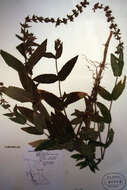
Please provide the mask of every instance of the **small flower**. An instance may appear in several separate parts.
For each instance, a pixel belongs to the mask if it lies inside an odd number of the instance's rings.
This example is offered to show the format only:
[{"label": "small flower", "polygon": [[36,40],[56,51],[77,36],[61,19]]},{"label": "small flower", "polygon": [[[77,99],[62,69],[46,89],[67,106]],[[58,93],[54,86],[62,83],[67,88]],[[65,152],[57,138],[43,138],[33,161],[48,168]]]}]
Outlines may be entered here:
[{"label": "small flower", "polygon": [[49,20],[53,23],[56,21],[54,20],[56,19],[52,18]]},{"label": "small flower", "polygon": [[56,26],[60,25],[60,23],[62,23],[61,19],[59,18],[57,18],[56,22]]},{"label": "small flower", "polygon": [[67,15],[68,19],[71,21],[73,21],[74,20],[73,15]]},{"label": "small flower", "polygon": [[108,11],[109,10],[109,6],[106,6],[104,9],[104,11]]},{"label": "small flower", "polygon": [[44,18],[42,17],[37,17],[37,19],[39,22],[43,22]]},{"label": "small flower", "polygon": [[67,20],[68,19],[64,18],[62,20],[64,24],[67,24]]},{"label": "small flower", "polygon": [[34,14],[32,17],[32,21],[37,23],[37,18]]},{"label": "small flower", "polygon": [[25,19],[26,22],[31,22],[31,20],[29,16],[28,15]]},{"label": "small flower", "polygon": [[82,10],[82,6],[78,5],[76,5],[77,9],[81,12],[80,13],[84,10]]},{"label": "small flower", "polygon": [[44,19],[45,24],[46,23],[50,22],[50,19],[48,17]]}]

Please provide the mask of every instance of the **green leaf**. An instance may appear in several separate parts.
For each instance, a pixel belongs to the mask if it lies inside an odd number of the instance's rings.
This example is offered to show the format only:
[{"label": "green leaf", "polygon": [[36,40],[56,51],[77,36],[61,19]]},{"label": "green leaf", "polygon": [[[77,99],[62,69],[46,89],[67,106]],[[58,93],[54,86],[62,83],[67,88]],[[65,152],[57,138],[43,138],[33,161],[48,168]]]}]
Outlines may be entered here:
[{"label": "green leaf", "polygon": [[105,144],[101,142],[91,140],[90,142],[95,146],[98,147],[105,147]]},{"label": "green leaf", "polygon": [[90,170],[95,173],[97,169],[98,171],[99,169],[97,166],[97,165],[94,160],[89,160],[88,163]]},{"label": "green leaf", "polygon": [[84,117],[84,112],[82,111],[78,111],[80,110],[75,109],[75,112],[71,114],[72,116],[83,117]]},{"label": "green leaf", "polygon": [[87,129],[86,127],[82,127],[82,129],[80,133],[81,138],[83,138],[85,140],[90,140],[94,141],[98,138],[99,134],[99,132],[97,131],[94,130],[96,129],[90,128]]},{"label": "green leaf", "polygon": [[16,58],[10,54],[2,50],[1,51],[1,55],[8,66],[12,67],[14,70],[19,71],[24,70],[24,66],[23,63]]},{"label": "green leaf", "polygon": [[24,45],[24,42],[18,45],[16,48],[26,59],[26,55],[25,50],[27,50],[31,47],[34,46],[38,46],[40,45],[36,43],[31,41],[32,40],[27,40]]},{"label": "green leaf", "polygon": [[106,123],[110,123],[111,121],[111,116],[110,112],[107,107],[103,104],[99,102],[97,102],[97,105],[100,110],[103,117],[104,122]]},{"label": "green leaf", "polygon": [[32,71],[33,68],[44,55],[46,51],[47,43],[47,39],[41,43],[36,49],[29,59],[28,62],[27,66],[31,68]]},{"label": "green leaf", "polygon": [[125,88],[126,78],[126,76],[125,76],[123,81],[121,80],[117,83],[113,89],[112,94],[113,100],[117,100],[123,92]]},{"label": "green leaf", "polygon": [[35,151],[47,150],[51,150],[55,149],[56,145],[56,141],[51,139],[47,140],[43,140],[43,141],[39,146],[35,148]]},{"label": "green leaf", "polygon": [[75,56],[75,57],[68,61],[62,68],[59,72],[58,75],[58,77],[60,81],[64,81],[68,76],[71,72],[78,58],[78,56]]},{"label": "green leaf", "polygon": [[81,154],[74,154],[71,156],[74,160],[75,159],[78,161],[84,159],[84,156]]},{"label": "green leaf", "polygon": [[44,75],[40,75],[34,78],[33,80],[40,83],[49,83],[47,84],[52,83],[53,83],[57,81],[58,79],[58,77],[54,74],[42,74]]},{"label": "green leaf", "polygon": [[18,117],[13,117],[8,119],[10,119],[10,120],[16,123],[24,125],[25,123],[25,122],[22,118]]},{"label": "green leaf", "polygon": [[114,132],[112,128],[111,128],[108,133],[108,136],[107,141],[105,146],[106,148],[110,146],[113,141],[114,137]]},{"label": "green leaf", "polygon": [[26,57],[25,52],[24,43],[20,43],[22,44],[20,44],[15,48],[25,57]]},{"label": "green leaf", "polygon": [[112,94],[110,94],[107,90],[100,86],[98,88],[98,94],[103,98],[106,100],[111,101],[112,99]]},{"label": "green leaf", "polygon": [[25,118],[22,114],[18,112],[17,107],[17,106],[16,104],[13,110],[14,111],[14,115],[15,115],[17,120],[20,121],[21,124],[25,124],[26,123],[26,119]]},{"label": "green leaf", "polygon": [[26,102],[32,102],[33,100],[33,95],[32,97],[31,93],[28,92],[23,89],[17,87],[11,86],[7,87],[9,88],[3,87],[1,87],[3,93],[10,97],[11,98],[23,103]]},{"label": "green leaf", "polygon": [[47,58],[51,58],[55,59],[56,58],[55,55],[49,52],[46,52],[46,54],[45,52],[43,56]]},{"label": "green leaf", "polygon": [[110,58],[111,60],[111,65],[114,76],[119,76],[120,71],[119,70],[119,64],[118,66],[119,61],[117,57],[113,54],[112,53]]},{"label": "green leaf", "polygon": [[47,91],[43,90],[38,90],[38,94],[40,95],[40,99],[42,99],[46,101],[47,103],[55,109],[58,110],[63,110],[64,106],[63,105],[63,101],[59,98],[53,94]]},{"label": "green leaf", "polygon": [[39,146],[43,141],[42,139],[38,140],[37,140],[33,142],[27,143],[30,145],[35,148]]},{"label": "green leaf", "polygon": [[50,127],[52,130],[52,135],[56,137],[54,138],[56,138],[63,142],[68,142],[68,140],[71,140],[74,136],[74,131],[70,122],[68,118],[66,116],[65,117],[63,113],[58,111],[59,112],[54,113],[56,114],[51,113],[51,123],[52,123]]},{"label": "green leaf", "polygon": [[118,51],[120,51],[119,58],[118,58],[113,54],[111,54],[111,64],[114,76],[117,76],[115,77],[120,76],[121,76],[124,64],[123,55],[123,49],[122,48]]},{"label": "green leaf", "polygon": [[66,94],[64,97],[65,101],[64,99],[64,105],[65,107],[69,104],[73,103],[85,97],[86,96],[88,96],[88,94],[84,92],[71,92],[73,93]]},{"label": "green leaf", "polygon": [[104,122],[100,122],[98,125],[98,129],[101,133],[102,131],[103,133],[105,126]]},{"label": "green leaf", "polygon": [[17,108],[24,116],[29,122],[34,123],[33,114],[33,110],[29,109],[25,107],[17,106]]},{"label": "green leaf", "polygon": [[118,50],[120,51],[119,58],[119,62],[120,76],[121,76],[123,69],[124,64],[124,60],[123,49],[121,48]]},{"label": "green leaf", "polygon": [[103,122],[104,118],[97,113],[96,112],[93,116],[92,114],[91,121],[93,121],[99,123]]},{"label": "green leaf", "polygon": [[16,34],[16,36],[19,40],[24,41],[24,40],[25,39],[20,36]]},{"label": "green leaf", "polygon": [[24,89],[30,92],[32,92],[36,90],[36,86],[32,80],[28,75],[26,72],[27,71],[20,71],[18,72],[20,81]]},{"label": "green leaf", "polygon": [[14,113],[7,113],[2,115],[9,117],[13,117],[14,115]]},{"label": "green leaf", "polygon": [[76,125],[82,122],[83,121],[83,117],[78,117],[74,118],[72,121],[71,119],[71,124],[74,125]]},{"label": "green leaf", "polygon": [[37,135],[42,135],[44,133],[39,131],[34,127],[25,127],[20,129],[22,129],[22,130],[30,134]]},{"label": "green leaf", "polygon": [[45,121],[45,116],[43,114],[35,112],[33,112],[33,117],[34,123],[36,127],[39,132],[43,133],[43,130],[47,128],[46,119]]},{"label": "green leaf", "polygon": [[86,160],[81,162],[80,162],[77,164],[75,165],[80,167],[80,169],[82,169],[88,166],[88,161]]}]

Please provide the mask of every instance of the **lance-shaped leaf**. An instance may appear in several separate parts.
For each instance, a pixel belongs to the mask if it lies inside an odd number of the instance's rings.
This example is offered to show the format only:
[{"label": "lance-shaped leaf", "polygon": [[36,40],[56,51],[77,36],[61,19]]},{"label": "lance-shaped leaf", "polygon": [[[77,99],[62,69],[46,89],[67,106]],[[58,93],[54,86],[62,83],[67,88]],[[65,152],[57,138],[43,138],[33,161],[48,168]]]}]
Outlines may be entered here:
[{"label": "lance-shaped leaf", "polygon": [[88,166],[88,160],[84,160],[86,161],[79,162],[79,163],[75,165],[77,166],[81,167],[79,168],[82,169]]},{"label": "lance-shaped leaf", "polygon": [[99,102],[97,102],[97,105],[100,110],[103,117],[103,121],[106,123],[110,123],[111,121],[111,116],[110,112],[107,107],[103,104]]},{"label": "lance-shaped leaf", "polygon": [[47,83],[47,84],[56,82],[58,79],[57,75],[53,74],[42,74],[44,75],[40,75],[34,78],[33,80],[40,83]]},{"label": "lance-shaped leaf", "polygon": [[24,45],[24,42],[18,45],[16,48],[26,59],[26,53],[28,52],[25,52],[29,47],[34,46],[38,46],[40,45],[36,43],[29,40],[27,40],[27,41]]},{"label": "lance-shaped leaf", "polygon": [[36,90],[36,86],[33,81],[28,75],[26,72],[27,71],[20,71],[18,72],[20,81],[24,89],[32,93]]},{"label": "lance-shaped leaf", "polygon": [[34,123],[33,114],[33,110],[29,109],[25,107],[19,106],[17,106],[17,109],[23,114],[21,115],[25,115],[24,116],[29,122]]},{"label": "lance-shaped leaf", "polygon": [[126,76],[125,76],[123,81],[121,80],[117,83],[113,89],[112,94],[113,100],[117,100],[120,96],[125,88],[126,78]]},{"label": "lance-shaped leaf", "polygon": [[51,118],[52,123],[51,127],[54,133],[54,136],[61,141],[62,139],[62,143],[64,140],[64,142],[69,140],[73,138],[74,136],[74,132],[71,124],[68,118],[65,117],[62,113],[63,112],[59,112],[55,114],[52,113]]},{"label": "lance-shaped leaf", "polygon": [[17,107],[17,105],[15,105],[14,109],[13,109],[15,117],[16,118],[10,118],[12,121],[14,119],[15,122],[17,119],[18,123],[25,125],[24,124],[26,123],[26,119],[22,114],[18,112]]},{"label": "lance-shaped leaf", "polygon": [[38,104],[38,108],[39,112],[45,116],[46,122],[50,122],[50,117],[48,112],[42,103],[41,102]]},{"label": "lance-shaped leaf", "polygon": [[71,114],[72,116],[83,117],[84,117],[84,112],[80,111],[76,109],[75,108],[75,112]]},{"label": "lance-shaped leaf", "polygon": [[111,54],[111,64],[114,76],[115,76],[118,77],[116,76],[121,76],[124,64],[124,62],[123,58],[124,60],[123,55],[123,50],[121,47],[119,57],[118,59],[114,54]]},{"label": "lance-shaped leaf", "polygon": [[47,43],[47,38],[46,40],[42,42],[43,43],[39,45],[31,56],[28,61],[28,65],[27,66],[31,68],[32,71],[33,68],[41,58],[42,58],[46,51]]},{"label": "lance-shaped leaf", "polygon": [[97,166],[97,165],[94,160],[92,160],[92,159],[88,161],[88,164],[91,171],[95,173],[97,169],[98,171],[99,169]]},{"label": "lance-shaped leaf", "polygon": [[16,35],[16,36],[19,40],[24,41],[24,38],[20,36],[17,34]]},{"label": "lance-shaped leaf", "polygon": [[106,148],[110,146],[113,141],[114,137],[114,130],[111,128],[108,133],[107,141],[105,147]]},{"label": "lance-shaped leaf", "polygon": [[18,71],[24,70],[24,66],[23,63],[16,58],[10,54],[2,50],[1,51],[1,55],[4,60],[8,66],[9,66],[15,70]]},{"label": "lance-shaped leaf", "polygon": [[99,132],[94,130],[95,129],[91,128],[87,129],[86,127],[82,127],[80,134],[81,138],[83,138],[85,140],[91,140],[96,141],[99,135]]},{"label": "lance-shaped leaf", "polygon": [[111,65],[114,76],[119,76],[120,71],[119,68],[119,59],[113,54],[112,53],[110,58],[111,60]]},{"label": "lance-shaped leaf", "polygon": [[112,94],[110,93],[104,88],[100,86],[98,88],[98,94],[103,98],[106,100],[111,101],[112,99]]},{"label": "lance-shaped leaf", "polygon": [[7,89],[7,87],[2,87],[0,88],[4,94],[5,94],[11,98],[23,103],[26,102],[32,102],[33,101],[33,97],[31,93],[28,92],[23,89],[17,87],[11,86],[10,85]]},{"label": "lance-shaped leaf", "polygon": [[7,113],[2,115],[9,117],[13,117],[14,115],[14,113]]},{"label": "lance-shaped leaf", "polygon": [[103,122],[103,120],[104,118],[97,113],[99,112],[97,112],[91,116],[91,121],[97,122],[98,123]]},{"label": "lance-shaped leaf", "polygon": [[43,114],[39,113],[38,113],[34,111],[33,113],[33,117],[34,123],[37,129],[40,133],[43,133],[43,130],[47,128],[46,119],[45,121],[45,116]]},{"label": "lance-shaped leaf", "polygon": [[55,59],[56,58],[54,54],[50,52],[46,52],[46,54],[45,52],[43,56],[47,58],[51,58]]},{"label": "lance-shaped leaf", "polygon": [[90,141],[94,146],[99,147],[105,147],[107,146],[103,143],[98,141],[94,141],[92,140]]},{"label": "lance-shaped leaf", "polygon": [[98,130],[101,132],[103,132],[105,128],[105,126],[104,122],[100,122],[99,124],[98,122]]},{"label": "lance-shaped leaf", "polygon": [[30,134],[37,135],[42,135],[44,133],[39,131],[38,132],[37,128],[33,127],[25,127],[20,129],[22,129],[22,130]]},{"label": "lance-shaped leaf", "polygon": [[58,73],[58,77],[60,81],[64,81],[68,76],[71,72],[78,58],[78,56],[75,56],[75,57],[68,61],[62,68]]},{"label": "lance-shaped leaf", "polygon": [[74,92],[64,95],[65,100],[64,101],[64,105],[65,107],[70,104],[75,102],[85,97],[86,96],[88,96],[88,94],[84,92]]},{"label": "lance-shaped leaf", "polygon": [[72,121],[71,119],[71,124],[74,125],[76,125],[82,122],[83,121],[83,117],[78,117],[74,118]]},{"label": "lance-shaped leaf", "polygon": [[123,48],[120,48],[119,52],[120,50],[119,59],[119,68],[120,72],[119,75],[121,76],[123,69],[124,63],[124,59]]},{"label": "lance-shaped leaf", "polygon": [[74,154],[71,156],[74,160],[75,158],[77,162],[78,161],[84,159],[84,155],[80,154]]},{"label": "lance-shaped leaf", "polygon": [[13,117],[8,119],[10,119],[10,120],[16,123],[24,125],[25,124],[23,120],[19,117]]},{"label": "lance-shaped leaf", "polygon": [[43,144],[43,140],[41,139],[39,140],[38,140],[28,143],[30,145],[35,148],[38,147],[42,142]]},{"label": "lance-shaped leaf", "polygon": [[36,149],[35,147],[35,151],[48,150],[54,150],[56,147],[56,141],[52,139],[48,139],[50,140],[43,140],[43,141]]},{"label": "lance-shaped leaf", "polygon": [[37,91],[40,96],[41,97],[39,98],[44,100],[51,106],[55,109],[58,110],[63,110],[64,106],[63,105],[63,101],[55,95],[47,91],[43,90],[39,90]]},{"label": "lance-shaped leaf", "polygon": [[25,57],[26,57],[25,52],[25,50],[24,43],[22,43],[20,44],[15,48]]}]

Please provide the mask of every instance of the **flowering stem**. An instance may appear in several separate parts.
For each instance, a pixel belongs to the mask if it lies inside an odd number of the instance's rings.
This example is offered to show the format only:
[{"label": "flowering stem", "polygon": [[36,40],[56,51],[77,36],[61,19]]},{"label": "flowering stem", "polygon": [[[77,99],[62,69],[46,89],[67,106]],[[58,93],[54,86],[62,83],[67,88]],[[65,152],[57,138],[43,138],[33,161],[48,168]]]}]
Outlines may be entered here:
[{"label": "flowering stem", "polygon": [[112,32],[110,32],[109,36],[106,43],[105,42],[104,54],[102,63],[100,65],[100,69],[96,77],[93,89],[91,95],[93,101],[95,102],[97,98],[98,90],[99,85],[102,77],[102,74],[104,70],[106,61],[107,53],[110,41],[112,36]]}]

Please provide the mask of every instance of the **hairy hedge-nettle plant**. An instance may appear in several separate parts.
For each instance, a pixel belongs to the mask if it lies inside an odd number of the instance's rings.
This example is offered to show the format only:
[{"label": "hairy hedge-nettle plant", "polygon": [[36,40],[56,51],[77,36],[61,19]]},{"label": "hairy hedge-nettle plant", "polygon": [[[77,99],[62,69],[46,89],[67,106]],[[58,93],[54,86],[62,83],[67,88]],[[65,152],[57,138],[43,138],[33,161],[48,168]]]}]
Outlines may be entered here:
[{"label": "hairy hedge-nettle plant", "polygon": [[[40,44],[36,43],[36,36],[30,32],[30,27],[29,23],[54,23],[57,27],[62,24],[67,24],[74,21],[77,16],[89,5],[89,1],[85,0],[75,6],[71,14],[67,14],[66,18],[46,18],[34,15],[32,17],[28,16],[25,19],[24,23],[20,23],[21,30],[21,34],[16,36],[21,42],[16,48],[21,53],[24,58],[24,64],[19,60],[10,54],[2,50],[0,53],[7,65],[17,71],[21,83],[23,88],[12,86],[6,87],[1,81],[0,86],[0,97],[1,95],[0,103],[2,107],[8,110],[8,113],[3,114],[13,121],[26,126],[20,129],[28,133],[41,136],[46,135],[48,139],[43,139],[30,143],[34,147],[36,151],[45,150],[65,149],[69,151],[77,151],[72,156],[77,162],[76,166],[83,168],[88,166],[93,173],[98,169],[98,165],[104,157],[106,149],[109,147],[113,140],[114,135],[114,131],[111,127],[111,120],[112,122],[111,113],[112,103],[117,100],[122,93],[125,87],[126,77],[122,80],[118,78],[121,77],[124,64],[123,51],[123,43],[121,40],[121,35],[120,30],[115,22],[115,18],[112,16],[112,12],[109,7],[99,3],[96,3],[93,7],[94,13],[98,9],[103,10],[109,24],[110,32],[104,47],[103,59],[96,71],[92,90],[90,94],[82,91],[71,92],[67,93],[67,92],[62,93],[61,88],[62,83],[70,74],[78,59],[78,55],[72,58],[65,63],[61,70],[58,70],[58,63],[63,51],[63,42],[59,39],[55,39],[54,46],[55,53],[47,52],[47,46],[48,40],[46,39]],[[102,75],[105,69],[108,48],[112,37],[113,35],[118,42],[115,53],[111,53],[110,59],[113,75],[116,79],[114,86],[111,92],[108,91],[101,85]],[[33,69],[41,58],[53,59],[56,70],[56,74],[42,74],[33,78]],[[71,104],[81,99],[84,99],[84,111],[81,111],[76,108],[74,112],[72,112],[73,119],[69,119],[66,111]],[[22,105],[16,105],[12,110],[9,103],[3,98],[4,94],[22,103],[26,102],[30,102],[32,106],[32,110]],[[50,85],[54,83],[58,83],[59,97],[52,93],[39,88],[40,83]],[[102,102],[98,101],[98,95],[109,102],[110,106],[109,107]],[[43,103],[44,101],[55,110],[49,113]],[[106,139],[102,141],[102,137],[104,132],[108,133]],[[100,154],[96,153],[99,147]]]}]

